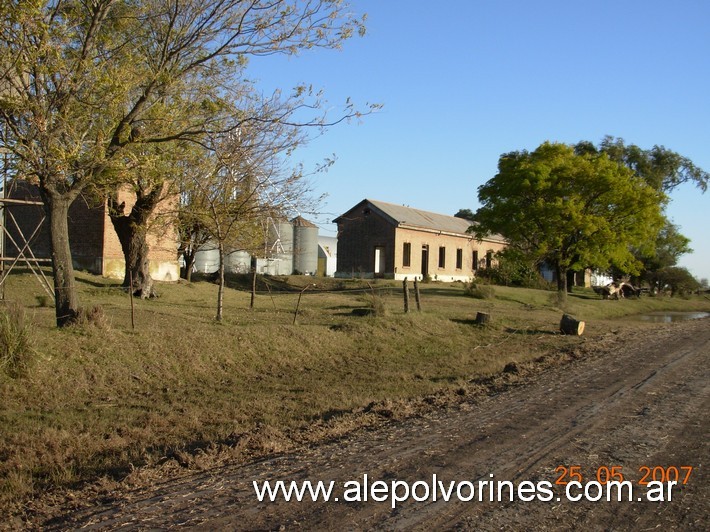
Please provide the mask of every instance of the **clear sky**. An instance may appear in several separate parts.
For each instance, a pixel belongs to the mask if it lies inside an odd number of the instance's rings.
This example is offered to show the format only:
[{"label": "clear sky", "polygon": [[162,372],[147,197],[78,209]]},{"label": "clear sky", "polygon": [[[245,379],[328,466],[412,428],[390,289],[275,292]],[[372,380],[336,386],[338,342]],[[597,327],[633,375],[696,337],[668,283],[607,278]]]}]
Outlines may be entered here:
[{"label": "clear sky", "polygon": [[[367,36],[346,41],[341,51],[313,50],[291,59],[279,57],[253,59],[248,70],[267,92],[279,87],[285,90],[303,81],[323,90],[334,109],[348,97],[360,105],[376,101],[385,107],[375,115],[330,129],[294,156],[308,168],[335,153],[336,165],[314,179],[315,192],[327,194],[320,223],[322,234],[335,235],[335,226],[328,222],[366,197],[452,215],[460,208],[477,209],[477,188],[495,175],[500,155],[514,150],[533,150],[546,140],[569,143],[587,140],[597,143],[607,134],[647,149],[657,144],[678,152],[710,172],[710,0],[599,0],[591,3],[566,0],[451,0],[445,3],[426,0],[351,0],[352,11],[368,15]],[[668,215],[692,241],[693,252],[680,261],[698,278],[710,278],[710,191],[703,195],[695,186],[686,185],[674,191]]]}]

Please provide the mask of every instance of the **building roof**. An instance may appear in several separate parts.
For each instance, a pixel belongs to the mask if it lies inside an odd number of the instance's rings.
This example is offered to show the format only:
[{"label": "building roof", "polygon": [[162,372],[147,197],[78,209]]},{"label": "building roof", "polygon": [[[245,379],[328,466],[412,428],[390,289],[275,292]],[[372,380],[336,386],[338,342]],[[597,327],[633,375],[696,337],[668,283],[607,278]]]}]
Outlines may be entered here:
[{"label": "building roof", "polygon": [[[359,203],[336,220],[343,217],[367,203],[381,215],[392,222],[395,226],[417,228],[432,231],[436,231],[471,236],[467,231],[474,222],[456,217],[417,209],[406,206],[388,203],[377,200],[365,199]],[[486,240],[505,240],[499,235],[489,235]]]}]

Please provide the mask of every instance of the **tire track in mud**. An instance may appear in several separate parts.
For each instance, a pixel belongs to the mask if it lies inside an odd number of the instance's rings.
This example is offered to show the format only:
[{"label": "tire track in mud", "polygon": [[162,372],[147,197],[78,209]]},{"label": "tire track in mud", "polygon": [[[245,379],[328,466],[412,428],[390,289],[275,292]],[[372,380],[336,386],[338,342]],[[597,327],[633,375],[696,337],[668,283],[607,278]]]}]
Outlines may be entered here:
[{"label": "tire track in mud", "polygon": [[[559,529],[582,524],[596,527],[613,523],[626,527],[630,523],[674,526],[681,522],[685,530],[710,522],[707,476],[710,363],[710,320],[703,320],[654,329],[647,342],[610,336],[603,346],[573,363],[543,371],[529,383],[454,409],[431,411],[424,416],[349,435],[342,440],[243,465],[217,469],[128,494],[105,505],[71,515],[45,525],[91,529],[132,529],[184,526],[207,529],[271,530],[280,528],[335,529],[497,529],[514,528]],[[294,502],[258,503],[252,487],[253,480],[334,480],[338,486],[367,474],[371,480],[404,480],[411,483],[436,477],[446,482],[489,480],[491,472],[496,480],[554,482],[556,465],[581,465],[588,474],[600,466],[622,465],[630,478],[642,465],[677,465],[680,459],[696,467],[693,482],[681,490],[681,499],[665,505],[642,503],[442,502],[403,502],[393,510],[388,502]]]}]

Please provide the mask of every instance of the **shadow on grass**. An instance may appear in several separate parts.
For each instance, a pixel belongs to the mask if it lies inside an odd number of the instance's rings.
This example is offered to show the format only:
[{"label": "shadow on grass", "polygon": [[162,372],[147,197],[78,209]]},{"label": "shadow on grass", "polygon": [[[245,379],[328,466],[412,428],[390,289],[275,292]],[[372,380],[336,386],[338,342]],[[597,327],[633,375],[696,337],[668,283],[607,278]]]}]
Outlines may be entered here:
[{"label": "shadow on grass", "polygon": [[123,282],[119,280],[110,279],[112,280],[106,279],[105,282],[94,280],[93,278],[89,278],[82,276],[75,276],[77,283],[98,288],[121,288]]},{"label": "shadow on grass", "polygon": [[459,324],[466,325],[474,325],[478,326],[481,325],[475,321],[477,320],[473,319],[464,319],[452,318],[451,321]]},{"label": "shadow on grass", "polygon": [[[453,288],[439,288],[429,287],[420,283],[420,291],[423,296],[432,295],[438,296],[459,297],[464,297],[463,290],[457,290]],[[410,283],[410,292],[414,286]]]},{"label": "shadow on grass", "polygon": [[516,329],[509,327],[505,328],[505,332],[510,334],[527,335],[555,335],[559,334],[558,331],[547,330],[539,329]]}]

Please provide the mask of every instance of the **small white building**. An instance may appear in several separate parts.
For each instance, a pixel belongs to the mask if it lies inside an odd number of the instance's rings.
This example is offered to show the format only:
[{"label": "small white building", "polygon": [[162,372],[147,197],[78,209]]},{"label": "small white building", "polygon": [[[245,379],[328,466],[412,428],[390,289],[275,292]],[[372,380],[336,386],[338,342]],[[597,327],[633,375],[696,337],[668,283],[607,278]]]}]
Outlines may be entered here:
[{"label": "small white building", "polygon": [[324,276],[333,277],[337,269],[337,237],[319,236],[318,237],[318,264],[317,275]]}]

